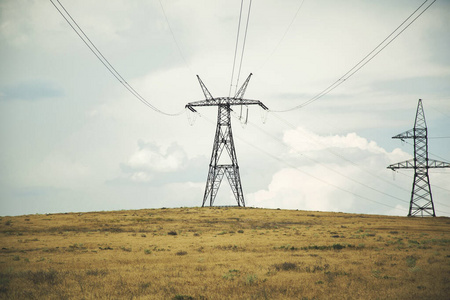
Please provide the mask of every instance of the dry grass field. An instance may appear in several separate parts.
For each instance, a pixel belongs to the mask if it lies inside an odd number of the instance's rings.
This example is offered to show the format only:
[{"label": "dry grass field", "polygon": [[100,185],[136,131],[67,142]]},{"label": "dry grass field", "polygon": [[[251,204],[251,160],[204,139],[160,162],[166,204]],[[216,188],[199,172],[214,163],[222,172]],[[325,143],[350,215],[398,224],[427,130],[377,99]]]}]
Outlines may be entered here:
[{"label": "dry grass field", "polygon": [[38,215],[11,217],[0,217],[0,298],[5,299],[450,299],[450,218],[415,218],[247,208],[217,208],[190,208]]}]

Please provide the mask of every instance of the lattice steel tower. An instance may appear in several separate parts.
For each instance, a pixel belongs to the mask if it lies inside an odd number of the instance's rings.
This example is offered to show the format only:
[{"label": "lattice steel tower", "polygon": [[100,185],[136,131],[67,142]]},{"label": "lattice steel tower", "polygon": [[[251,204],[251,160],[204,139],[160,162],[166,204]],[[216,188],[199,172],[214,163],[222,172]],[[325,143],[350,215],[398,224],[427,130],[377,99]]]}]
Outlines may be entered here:
[{"label": "lattice steel tower", "polygon": [[[234,97],[222,97],[214,98],[201,80],[197,74],[197,77],[206,99],[201,101],[188,103],[185,107],[193,112],[197,112],[193,107],[204,106],[218,106],[218,114],[216,130],[212,153],[209,168],[206,186],[202,206],[203,208],[209,199],[209,205],[212,206],[220,186],[222,180],[225,175],[230,185],[237,202],[238,206],[245,206],[245,204],[240,177],[239,172],[239,168],[233,138],[231,124],[231,106],[241,105],[258,105],[267,110],[269,109],[261,102],[257,100],[253,100],[243,99],[248,83],[252,74],[250,74],[240,89],[239,89]],[[220,158],[225,148],[231,162],[225,163]]]},{"label": "lattice steel tower", "polygon": [[433,168],[446,168],[450,167],[450,163],[433,160],[428,158],[428,145],[427,128],[421,99],[419,99],[418,104],[415,121],[414,128],[393,137],[395,139],[414,139],[414,159],[409,160],[388,166],[391,170],[402,169],[414,169],[414,179],[412,189],[409,211],[408,216],[415,216],[420,213],[423,218],[424,215],[436,217],[433,201],[429,177],[428,173],[428,169]]}]

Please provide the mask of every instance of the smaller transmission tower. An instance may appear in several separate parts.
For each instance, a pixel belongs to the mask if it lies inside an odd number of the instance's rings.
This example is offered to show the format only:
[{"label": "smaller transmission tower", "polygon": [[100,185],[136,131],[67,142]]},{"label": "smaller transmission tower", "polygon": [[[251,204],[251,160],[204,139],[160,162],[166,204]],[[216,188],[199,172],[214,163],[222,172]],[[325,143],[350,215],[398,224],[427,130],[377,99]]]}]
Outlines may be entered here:
[{"label": "smaller transmission tower", "polygon": [[415,216],[419,214],[423,217],[425,212],[425,216],[436,216],[433,201],[429,177],[428,173],[428,169],[433,168],[446,168],[450,167],[450,163],[433,160],[428,158],[428,143],[427,128],[421,99],[419,99],[418,104],[415,121],[414,128],[393,137],[395,139],[400,139],[403,141],[406,139],[414,139],[414,159],[409,160],[388,166],[388,168],[393,170],[400,169],[414,169],[414,178],[412,190],[408,217]]},{"label": "smaller transmission tower", "polygon": [[[218,114],[216,130],[213,148],[210,162],[208,176],[202,206],[202,208],[209,199],[209,205],[212,206],[220,186],[222,180],[225,175],[230,185],[237,202],[238,206],[245,206],[245,204],[240,177],[238,163],[232,134],[231,121],[231,106],[241,105],[259,105],[265,110],[269,109],[260,101],[254,100],[243,99],[248,83],[252,74],[250,74],[240,89],[239,89],[234,97],[222,97],[214,98],[201,80],[197,74],[197,77],[206,99],[201,101],[188,103],[185,107],[193,112],[197,112],[193,107],[204,106],[218,106]],[[227,163],[220,159],[225,148],[231,162]]]}]

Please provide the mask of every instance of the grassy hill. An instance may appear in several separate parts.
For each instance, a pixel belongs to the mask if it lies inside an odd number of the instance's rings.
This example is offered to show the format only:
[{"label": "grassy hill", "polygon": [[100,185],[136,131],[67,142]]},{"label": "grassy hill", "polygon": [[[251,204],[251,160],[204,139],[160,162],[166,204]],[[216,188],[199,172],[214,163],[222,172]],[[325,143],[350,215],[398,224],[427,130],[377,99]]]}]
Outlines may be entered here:
[{"label": "grassy hill", "polygon": [[7,299],[262,299],[448,299],[450,294],[450,218],[415,218],[247,208],[218,208],[190,208],[38,215],[2,217],[0,221],[0,298]]}]

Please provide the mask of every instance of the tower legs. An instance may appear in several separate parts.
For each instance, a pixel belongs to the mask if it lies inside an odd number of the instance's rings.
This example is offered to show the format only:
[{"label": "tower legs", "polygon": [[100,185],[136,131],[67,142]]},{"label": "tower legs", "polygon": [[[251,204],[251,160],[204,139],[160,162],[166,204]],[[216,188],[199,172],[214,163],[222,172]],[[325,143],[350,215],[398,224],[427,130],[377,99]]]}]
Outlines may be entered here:
[{"label": "tower legs", "polygon": [[420,214],[423,218],[425,212],[425,216],[431,216],[436,217],[435,212],[429,180],[428,172],[420,173],[416,171],[414,175],[414,179],[413,184],[410,204],[408,217],[415,216]]},{"label": "tower legs", "polygon": [[[237,206],[245,206],[237,159],[231,127],[230,106],[229,104],[218,105],[218,117],[216,130],[212,153],[209,168],[207,181],[202,206],[203,208],[208,201],[210,206],[213,206],[214,201],[220,186],[223,177],[226,176],[237,202]],[[221,155],[225,148],[229,158],[221,159]]]}]

